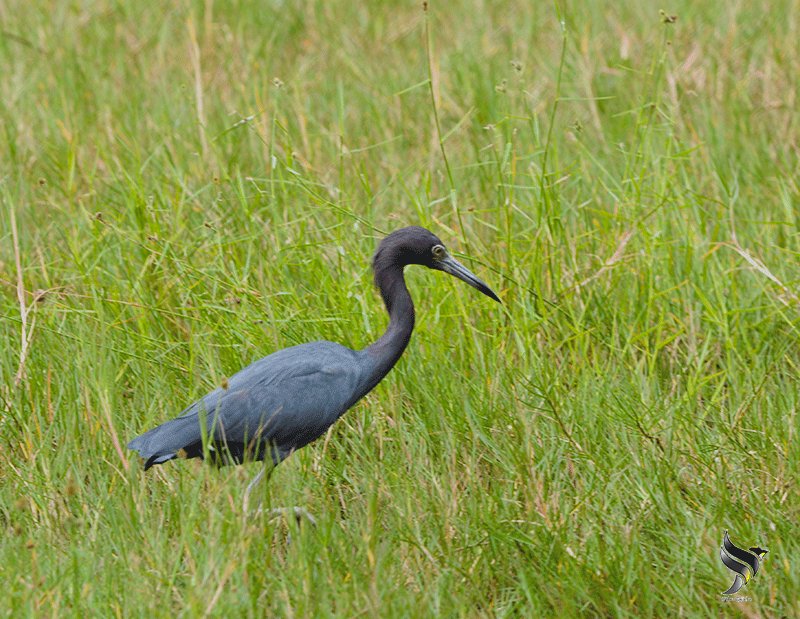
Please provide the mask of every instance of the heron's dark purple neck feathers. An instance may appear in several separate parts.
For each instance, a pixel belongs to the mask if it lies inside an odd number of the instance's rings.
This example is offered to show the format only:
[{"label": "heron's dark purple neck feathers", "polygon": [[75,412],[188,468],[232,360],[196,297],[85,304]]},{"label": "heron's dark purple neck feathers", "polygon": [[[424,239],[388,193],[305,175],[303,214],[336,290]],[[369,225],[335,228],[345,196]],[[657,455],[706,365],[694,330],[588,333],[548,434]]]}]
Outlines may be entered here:
[{"label": "heron's dark purple neck feathers", "polygon": [[378,251],[373,264],[375,283],[381,294],[390,318],[389,325],[383,336],[365,350],[373,365],[368,376],[368,389],[372,389],[391,369],[400,357],[408,344],[415,324],[415,310],[403,276],[403,265],[392,251]]}]

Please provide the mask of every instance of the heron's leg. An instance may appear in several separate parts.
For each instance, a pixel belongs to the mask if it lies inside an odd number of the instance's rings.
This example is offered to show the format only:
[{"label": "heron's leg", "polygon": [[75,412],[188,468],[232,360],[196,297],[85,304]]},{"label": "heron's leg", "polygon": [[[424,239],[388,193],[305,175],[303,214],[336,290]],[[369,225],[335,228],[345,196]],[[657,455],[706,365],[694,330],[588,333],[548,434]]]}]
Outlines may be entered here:
[{"label": "heron's leg", "polygon": [[[253,490],[266,475],[268,481],[274,467],[270,465],[265,465],[255,477],[248,485],[244,493],[243,506],[243,514],[246,515],[249,509],[249,503],[250,495]],[[257,505],[261,503],[262,497],[259,493]]]},{"label": "heron's leg", "polygon": [[[298,525],[304,518],[314,526],[317,524],[316,519],[304,508],[295,506],[293,507],[284,507],[272,508],[265,510],[259,507],[254,513],[254,516],[265,512],[271,519],[290,512],[295,518]],[[275,465],[265,460],[265,465],[248,485],[244,493],[243,506],[243,515],[246,519],[249,511],[250,495],[266,475],[267,482],[274,471]],[[263,495],[258,492],[258,499],[256,505],[260,505]]]},{"label": "heron's leg", "polygon": [[[295,506],[293,507],[287,507],[271,508],[265,512],[269,515],[271,519],[290,512],[295,518],[298,526],[303,519],[306,519],[311,525],[316,526],[318,521],[304,508]],[[260,508],[256,513],[258,514],[265,511]]]}]

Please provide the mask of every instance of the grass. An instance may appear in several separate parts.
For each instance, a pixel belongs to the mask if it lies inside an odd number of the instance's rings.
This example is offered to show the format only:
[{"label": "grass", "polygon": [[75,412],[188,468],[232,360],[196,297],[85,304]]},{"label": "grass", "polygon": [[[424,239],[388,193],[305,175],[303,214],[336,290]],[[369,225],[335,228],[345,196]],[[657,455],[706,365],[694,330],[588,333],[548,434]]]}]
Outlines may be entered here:
[{"label": "grass", "polygon": [[[440,616],[787,617],[800,615],[799,375],[800,267],[798,66],[800,33],[797,2],[673,2],[662,15],[647,3],[432,3],[426,14],[419,3],[188,1],[159,5],[105,1],[25,4],[14,0],[0,8],[0,342],[0,526],[0,614],[11,616]],[[504,299],[502,308],[439,273],[407,270],[419,317],[410,348],[393,372],[319,441],[291,457],[273,476],[267,503],[306,506],[320,521],[316,529],[240,516],[242,493],[256,466],[216,469],[193,462],[170,463],[145,474],[123,445],[133,436],[167,419],[250,361],[295,343],[327,338],[359,349],[379,336],[387,321],[367,265],[381,235],[408,223],[428,226]],[[770,550],[743,603],[719,600],[733,579],[717,557],[724,529],[739,546],[759,545]]]}]

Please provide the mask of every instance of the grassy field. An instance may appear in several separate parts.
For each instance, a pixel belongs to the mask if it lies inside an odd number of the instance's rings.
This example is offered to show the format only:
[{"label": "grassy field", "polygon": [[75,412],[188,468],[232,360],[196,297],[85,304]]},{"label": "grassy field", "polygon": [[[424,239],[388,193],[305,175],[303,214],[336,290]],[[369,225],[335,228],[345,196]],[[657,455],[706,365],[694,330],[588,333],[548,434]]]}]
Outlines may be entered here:
[{"label": "grassy field", "polygon": [[[0,408],[0,616],[261,616],[800,617],[800,386],[800,114],[800,2],[672,2],[662,14],[652,3],[451,3],[339,2],[36,2],[0,3]],[[410,223],[427,226],[504,299],[501,307],[445,275],[411,267],[406,274],[419,317],[410,347],[392,373],[322,439],[286,460],[272,478],[265,504],[304,506],[318,518],[318,528],[241,514],[242,492],[258,466],[213,469],[196,461],[171,463],[144,473],[125,442],[182,409],[246,364],[281,347],[322,338],[361,348],[380,336],[387,322],[368,264],[382,234]],[[770,549],[743,602],[720,601],[733,579],[717,555],[726,528],[736,544]]]}]

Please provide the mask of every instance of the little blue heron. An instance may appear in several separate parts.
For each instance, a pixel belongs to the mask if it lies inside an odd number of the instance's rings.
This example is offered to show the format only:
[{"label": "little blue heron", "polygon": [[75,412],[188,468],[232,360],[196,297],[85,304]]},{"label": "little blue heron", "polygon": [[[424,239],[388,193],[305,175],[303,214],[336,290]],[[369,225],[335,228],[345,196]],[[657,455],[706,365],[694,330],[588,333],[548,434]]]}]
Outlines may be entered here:
[{"label": "little blue heron", "polygon": [[439,238],[425,228],[413,226],[397,230],[383,239],[373,258],[374,280],[389,314],[389,326],[381,338],[363,350],[355,351],[336,343],[324,341],[301,344],[275,352],[253,363],[232,376],[221,386],[186,408],[181,415],[133,439],[127,446],[142,457],[145,469],[176,458],[203,458],[206,454],[219,464],[266,460],[268,464],[249,485],[245,493],[244,508],[246,513],[249,494],[265,473],[291,454],[324,434],[333,423],[380,382],[396,363],[409,342],[415,319],[414,307],[402,274],[406,265],[416,264],[450,273],[499,303],[499,298],[467,268],[450,256]]}]

